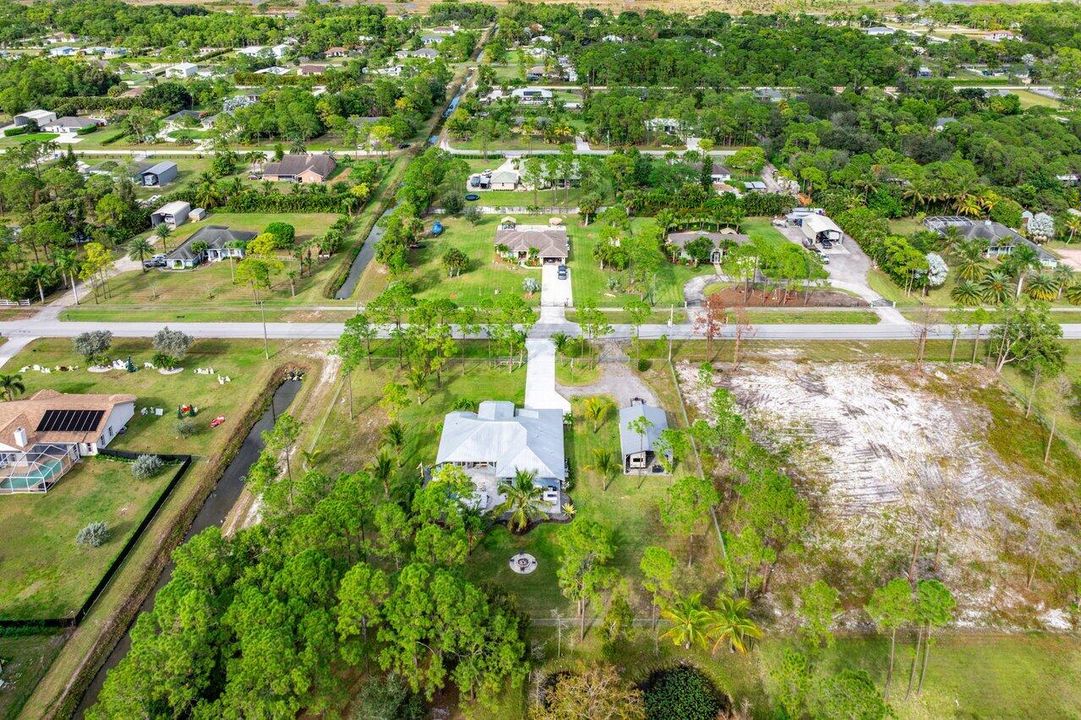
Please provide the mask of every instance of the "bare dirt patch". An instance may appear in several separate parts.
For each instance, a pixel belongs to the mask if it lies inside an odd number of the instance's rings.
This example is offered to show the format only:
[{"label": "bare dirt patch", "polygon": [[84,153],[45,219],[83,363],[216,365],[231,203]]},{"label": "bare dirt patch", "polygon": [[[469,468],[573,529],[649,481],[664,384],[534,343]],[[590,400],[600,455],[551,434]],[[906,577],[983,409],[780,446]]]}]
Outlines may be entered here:
[{"label": "bare dirt patch", "polygon": [[833,291],[813,290],[806,293],[793,290],[786,294],[782,288],[764,291],[754,290],[748,295],[742,287],[726,287],[712,294],[720,295],[721,301],[724,305],[734,307],[740,306],[753,307],[868,307],[869,303],[861,298],[846,293]]},{"label": "bare dirt patch", "polygon": [[[814,536],[805,568],[843,587],[864,588],[908,571],[914,546],[919,542],[917,569],[921,576],[937,576],[953,587],[961,603],[963,624],[1062,625],[1054,604],[1069,602],[1063,597],[1047,602],[1053,580],[1041,590],[1038,580],[1029,587],[1028,576],[1034,559],[1054,576],[1076,571],[1078,535],[1046,490],[1051,480],[1024,458],[1001,455],[992,439],[1002,421],[981,399],[1001,396],[994,375],[982,369],[939,367],[921,373],[901,363],[814,363],[780,359],[772,362],[751,364],[717,379],[732,392],[756,440],[786,456],[788,468],[815,510]],[[678,368],[688,401],[701,414],[707,413],[712,387],[701,385],[696,367],[686,364]],[[1031,431],[1039,431],[1008,401],[994,406]]]}]

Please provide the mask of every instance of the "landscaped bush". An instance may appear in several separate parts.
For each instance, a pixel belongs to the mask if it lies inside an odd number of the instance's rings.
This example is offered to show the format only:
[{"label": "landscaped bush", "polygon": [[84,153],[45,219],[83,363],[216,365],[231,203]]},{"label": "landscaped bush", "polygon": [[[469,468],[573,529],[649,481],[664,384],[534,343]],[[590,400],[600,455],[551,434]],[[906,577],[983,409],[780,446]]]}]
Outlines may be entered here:
[{"label": "landscaped bush", "polygon": [[191,437],[197,433],[198,429],[194,421],[188,418],[184,418],[177,421],[176,427],[178,435],[184,438],[188,438]]},{"label": "landscaped bush", "polygon": [[132,476],[137,480],[146,480],[152,478],[160,472],[164,465],[164,463],[158,455],[142,454],[133,462],[131,469]]},{"label": "landscaped bush", "polygon": [[682,666],[655,671],[649,678],[643,688],[647,720],[714,720],[728,704],[725,697],[719,692],[708,677],[694,667]]},{"label": "landscaped bush", "polygon": [[93,521],[77,533],[75,540],[76,544],[85,548],[96,548],[101,546],[107,541],[109,534],[108,525],[102,521]]}]

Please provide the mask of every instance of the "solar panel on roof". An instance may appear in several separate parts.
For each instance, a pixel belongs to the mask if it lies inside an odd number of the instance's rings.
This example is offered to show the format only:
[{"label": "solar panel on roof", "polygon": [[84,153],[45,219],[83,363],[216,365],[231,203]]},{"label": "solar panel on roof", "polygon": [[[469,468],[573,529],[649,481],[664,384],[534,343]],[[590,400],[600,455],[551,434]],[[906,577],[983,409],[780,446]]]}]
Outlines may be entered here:
[{"label": "solar panel on roof", "polygon": [[42,432],[54,431],[59,432],[77,432],[90,431],[96,429],[104,414],[104,410],[46,410],[36,430]]}]

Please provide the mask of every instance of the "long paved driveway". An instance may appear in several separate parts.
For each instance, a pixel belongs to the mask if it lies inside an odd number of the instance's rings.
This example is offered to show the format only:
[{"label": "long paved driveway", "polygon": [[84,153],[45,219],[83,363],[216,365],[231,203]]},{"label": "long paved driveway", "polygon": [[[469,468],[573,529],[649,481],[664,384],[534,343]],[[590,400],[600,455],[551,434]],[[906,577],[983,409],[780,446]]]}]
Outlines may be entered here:
[{"label": "long paved driveway", "polygon": [[528,356],[525,395],[525,407],[535,409],[559,409],[566,413],[570,411],[570,402],[557,392],[555,379],[556,353],[554,344],[548,339],[529,339],[526,343]]}]

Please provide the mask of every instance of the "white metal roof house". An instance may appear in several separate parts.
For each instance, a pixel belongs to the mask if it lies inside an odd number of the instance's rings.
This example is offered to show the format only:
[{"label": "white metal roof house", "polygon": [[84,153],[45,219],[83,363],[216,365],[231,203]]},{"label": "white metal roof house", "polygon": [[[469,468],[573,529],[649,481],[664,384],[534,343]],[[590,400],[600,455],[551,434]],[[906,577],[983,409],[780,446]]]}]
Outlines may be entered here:
[{"label": "white metal roof house", "polygon": [[165,70],[165,78],[179,78],[181,79],[193,77],[198,73],[198,65],[193,63],[181,63],[170,67]]},{"label": "white metal roof house", "polygon": [[[628,474],[634,472],[660,474],[666,472],[664,466],[659,462],[654,447],[662,431],[668,428],[666,413],[662,408],[647,405],[644,400],[636,399],[628,406],[619,410],[619,423],[621,454],[624,473]],[[638,432],[639,425],[645,432]]]},{"label": "white metal roof house", "polygon": [[510,401],[484,401],[479,404],[477,412],[455,411],[446,415],[436,458],[436,467],[450,463],[464,469],[478,487],[478,495],[487,497],[480,504],[484,510],[497,504],[496,490],[499,482],[513,479],[518,471],[535,472],[534,484],[545,489],[552,512],[559,512],[562,505],[560,495],[567,473],[564,449],[563,414],[560,409],[536,409],[518,408]]}]

